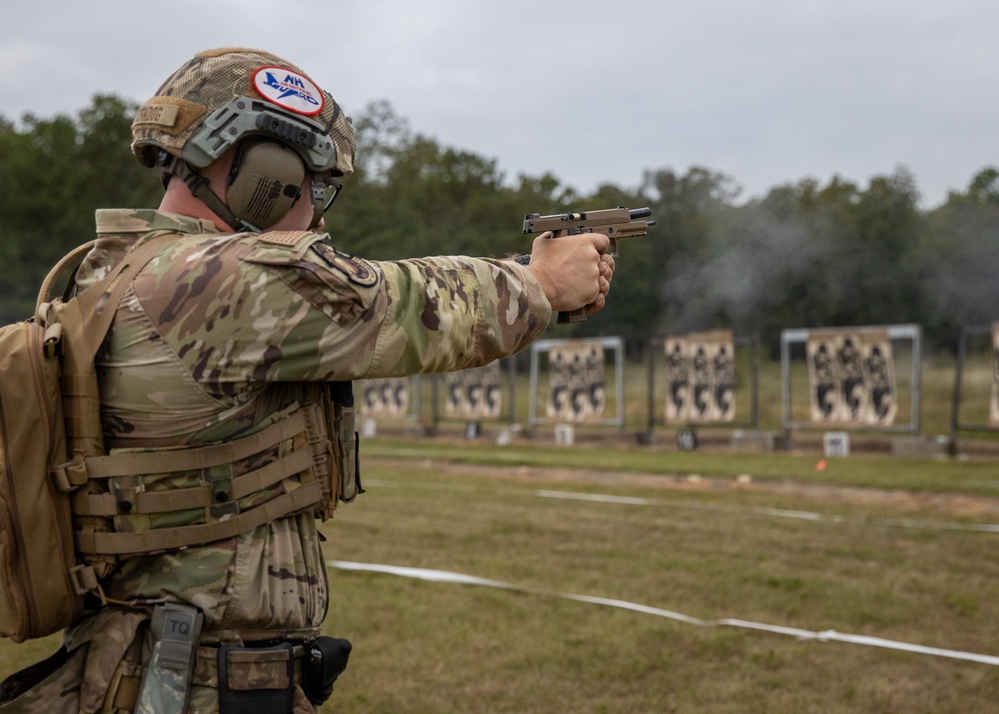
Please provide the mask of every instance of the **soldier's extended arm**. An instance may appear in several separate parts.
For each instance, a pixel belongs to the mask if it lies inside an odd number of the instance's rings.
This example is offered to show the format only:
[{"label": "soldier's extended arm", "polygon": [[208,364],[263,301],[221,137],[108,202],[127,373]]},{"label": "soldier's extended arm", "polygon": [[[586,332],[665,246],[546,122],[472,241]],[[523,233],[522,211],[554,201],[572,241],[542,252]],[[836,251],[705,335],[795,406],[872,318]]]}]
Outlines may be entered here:
[{"label": "soldier's extended arm", "polygon": [[[543,216],[537,213],[525,215],[523,230],[524,234],[552,232],[552,239],[562,235],[570,235],[595,232],[607,235],[610,240],[609,256],[618,256],[617,239],[646,235],[649,226],[655,225],[655,221],[645,219],[651,216],[651,209],[647,207],[634,209],[619,208],[574,213],[556,214]],[[559,311],[557,323],[586,321],[585,308],[570,311]]]}]

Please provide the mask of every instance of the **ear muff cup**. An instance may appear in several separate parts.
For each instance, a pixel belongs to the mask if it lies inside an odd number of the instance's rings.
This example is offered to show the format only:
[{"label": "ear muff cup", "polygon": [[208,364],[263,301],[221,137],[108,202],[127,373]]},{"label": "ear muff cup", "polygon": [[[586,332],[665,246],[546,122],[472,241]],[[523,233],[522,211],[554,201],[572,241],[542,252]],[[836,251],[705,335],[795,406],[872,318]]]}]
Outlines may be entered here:
[{"label": "ear muff cup", "polygon": [[246,144],[238,148],[228,180],[227,201],[229,208],[237,218],[263,231],[272,226],[285,216],[300,196],[306,168],[295,151],[272,141],[259,141]]}]

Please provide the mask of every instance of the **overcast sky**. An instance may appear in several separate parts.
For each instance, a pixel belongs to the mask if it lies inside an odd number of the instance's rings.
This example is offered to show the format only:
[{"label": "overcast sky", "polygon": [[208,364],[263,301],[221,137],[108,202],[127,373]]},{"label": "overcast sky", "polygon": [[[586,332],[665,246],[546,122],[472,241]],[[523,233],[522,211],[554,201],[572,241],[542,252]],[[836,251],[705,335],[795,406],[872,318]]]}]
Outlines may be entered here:
[{"label": "overcast sky", "polygon": [[825,183],[835,174],[862,185],[901,166],[913,172],[927,208],[941,203],[948,190],[964,190],[978,169],[999,163],[999,3],[994,0],[587,0],[286,0],[175,0],[162,4],[123,0],[36,0],[4,3],[0,27],[0,116],[18,120],[26,111],[42,117],[79,112],[99,92],[141,101],[149,97],[168,74],[199,50],[222,46],[246,46],[269,50],[299,65],[355,115],[371,100],[388,100],[414,131],[494,160],[508,178],[548,171],[583,193],[605,183],[637,188],[645,170],[669,168],[683,174],[692,164],[723,172],[743,187],[742,200],[809,176]]}]

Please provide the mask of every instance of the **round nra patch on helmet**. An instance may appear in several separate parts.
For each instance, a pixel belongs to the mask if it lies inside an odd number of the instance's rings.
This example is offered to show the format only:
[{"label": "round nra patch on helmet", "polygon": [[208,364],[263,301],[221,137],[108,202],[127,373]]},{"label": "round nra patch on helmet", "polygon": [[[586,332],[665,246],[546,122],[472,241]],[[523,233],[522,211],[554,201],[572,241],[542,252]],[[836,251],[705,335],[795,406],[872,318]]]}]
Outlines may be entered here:
[{"label": "round nra patch on helmet", "polygon": [[261,68],[254,73],[252,81],[255,90],[265,99],[293,112],[304,115],[315,115],[322,111],[324,104],[324,94],[309,78],[295,71],[275,66]]}]

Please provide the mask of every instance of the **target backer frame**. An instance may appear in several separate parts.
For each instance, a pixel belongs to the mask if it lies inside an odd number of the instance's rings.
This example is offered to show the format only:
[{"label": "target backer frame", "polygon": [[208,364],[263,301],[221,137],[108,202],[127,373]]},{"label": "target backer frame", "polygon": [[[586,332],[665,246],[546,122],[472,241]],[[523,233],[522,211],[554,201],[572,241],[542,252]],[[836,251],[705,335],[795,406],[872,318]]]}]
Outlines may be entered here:
[{"label": "target backer frame", "polygon": [[535,341],[531,347],[529,424],[531,428],[541,425],[561,423],[563,421],[539,415],[540,360],[542,353],[547,354],[554,347],[559,347],[571,343],[599,343],[604,351],[606,365],[606,354],[609,349],[614,353],[614,393],[615,416],[586,421],[586,425],[617,426],[623,431],[625,427],[624,390],[624,346],[622,337],[593,337],[589,338],[548,339]]},{"label": "target backer frame", "polygon": [[[890,341],[911,341],[911,373],[909,421],[885,426],[835,424],[835,430],[895,432],[906,432],[917,436],[920,428],[920,390],[922,328],[916,324],[895,324],[883,326],[848,326],[834,329],[855,334],[885,333]],[[791,346],[795,344],[806,346],[812,333],[827,333],[833,328],[817,328],[813,329],[786,329],[781,332],[782,419],[785,447],[791,443],[791,433],[795,430],[828,430],[829,426],[810,421],[794,421],[792,416],[791,357]]]}]

